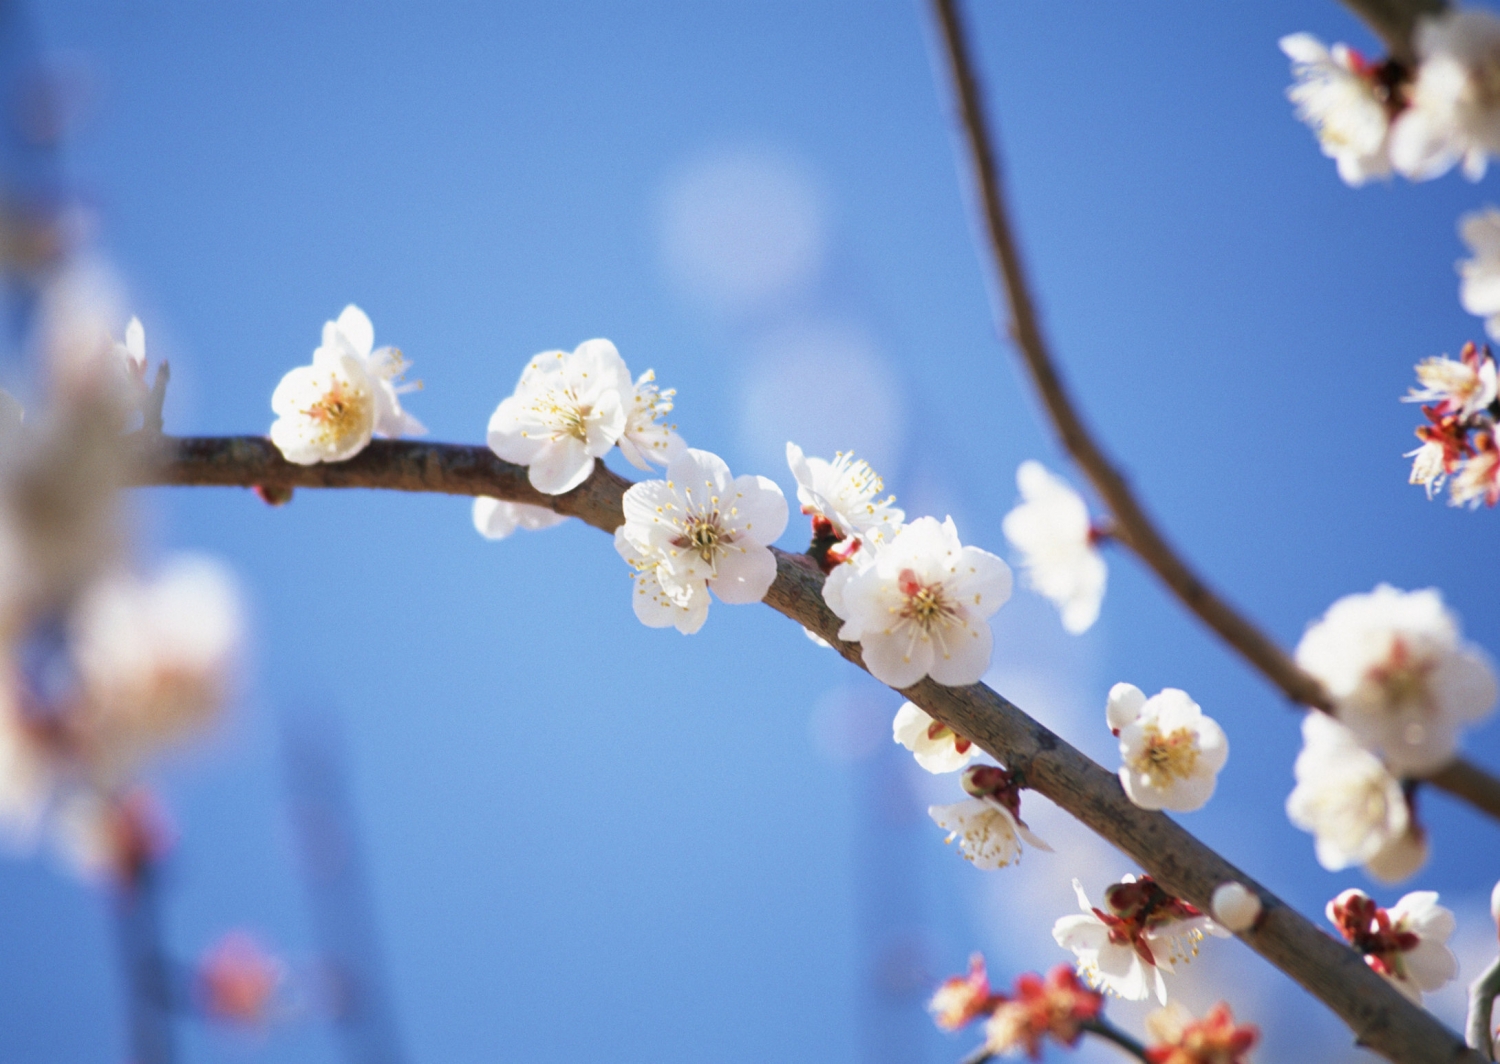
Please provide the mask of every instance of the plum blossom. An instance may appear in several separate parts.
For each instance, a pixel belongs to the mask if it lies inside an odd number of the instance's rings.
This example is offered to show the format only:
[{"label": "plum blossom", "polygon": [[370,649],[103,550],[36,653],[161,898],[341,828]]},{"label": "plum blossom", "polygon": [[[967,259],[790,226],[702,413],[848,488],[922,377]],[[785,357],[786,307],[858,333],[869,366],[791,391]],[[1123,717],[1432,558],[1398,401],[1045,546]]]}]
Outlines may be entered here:
[{"label": "plum blossom", "polygon": [[1083,915],[1064,916],[1055,923],[1052,935],[1060,946],[1075,953],[1079,972],[1091,986],[1128,1000],[1145,1000],[1153,991],[1162,1005],[1167,1001],[1163,972],[1173,972],[1177,961],[1190,962],[1205,934],[1224,936],[1228,933],[1194,907],[1166,893],[1148,876],[1128,876],[1105,890],[1107,912],[1091,905],[1078,879],[1073,884]]},{"label": "plum blossom", "polygon": [[1232,880],[1219,885],[1212,894],[1210,910],[1215,922],[1232,933],[1239,933],[1248,930],[1255,925],[1261,914],[1263,906],[1258,896],[1241,883]]},{"label": "plum blossom", "polygon": [[1366,963],[1414,1002],[1421,1005],[1423,992],[1434,992],[1458,976],[1458,961],[1446,944],[1456,927],[1453,912],[1437,904],[1439,894],[1429,891],[1410,892],[1388,910],[1380,907],[1362,891],[1350,888],[1328,903],[1325,915],[1355,950],[1364,955]]},{"label": "plum blossom", "polygon": [[[1472,212],[1461,217],[1458,232],[1474,257],[1458,262],[1457,268],[1461,276],[1460,301],[1466,311],[1485,319],[1486,332],[1493,338],[1500,339],[1500,210],[1490,207],[1482,211]],[[1493,368],[1490,375],[1493,381]],[[1490,388],[1493,397],[1493,384]]]},{"label": "plum blossom", "polygon": [[284,376],[272,396],[272,410],[279,416],[270,429],[270,437],[287,461],[302,465],[345,460],[365,449],[374,434],[392,438],[426,433],[423,425],[401,408],[400,395],[419,388],[420,384],[400,382],[407,365],[400,351],[390,346],[374,349],[374,330],[369,318],[361,309],[351,303],[334,322],[324,323],[321,345],[314,351],[312,365],[295,368]]},{"label": "plum blossom", "polygon": [[566,520],[565,516],[544,507],[481,496],[475,499],[472,508],[472,520],[477,531],[487,539],[498,540],[507,538],[518,528],[534,531],[552,527]]},{"label": "plum blossom", "polygon": [[1435,589],[1406,592],[1381,584],[1372,593],[1348,595],[1334,603],[1320,620],[1312,624],[1297,647],[1296,662],[1324,685],[1333,701],[1336,717],[1353,731],[1360,743],[1382,757],[1392,772],[1401,775],[1428,775],[1454,757],[1460,727],[1488,715],[1497,700],[1496,682],[1489,663],[1478,648],[1461,640],[1458,622]]},{"label": "plum blossom", "polygon": [[489,421],[487,443],[499,458],[527,466],[530,483],[544,494],[562,494],[580,485],[592,472],[596,459],[605,455],[623,437],[632,414],[637,414],[637,437],[626,456],[640,458],[655,452],[626,364],[611,341],[596,338],[580,344],[573,352],[549,351],[535,356],[523,371],[513,394],[501,402]]},{"label": "plum blossom", "polygon": [[248,1026],[260,1026],[269,1019],[277,992],[286,976],[286,965],[248,932],[236,930],[225,934],[202,955],[196,968],[196,990],[204,1012],[213,1019]]},{"label": "plum blossom", "polygon": [[734,478],[723,460],[709,452],[685,448],[667,465],[667,479],[640,481],[625,492],[623,503],[625,523],[615,531],[615,548],[635,571],[635,592],[632,599],[637,617],[649,627],[674,626],[686,635],[697,631],[707,618],[710,587],[720,600],[734,605],[762,601],[776,575],[776,561],[768,546],[785,530],[789,513],[780,487],[766,477],[750,475]]},{"label": "plum blossom", "polygon": [[1482,501],[1493,508],[1500,500],[1500,453],[1493,430],[1485,429],[1474,433],[1470,444],[1471,452],[1469,457],[1459,464],[1450,483],[1450,505],[1467,505],[1474,509]]},{"label": "plum blossom", "polygon": [[1438,415],[1434,408],[1424,407],[1423,412],[1429,423],[1415,428],[1415,434],[1421,442],[1420,447],[1404,454],[1414,460],[1408,483],[1423,485],[1430,500],[1449,477],[1463,468],[1466,459],[1474,455],[1474,449],[1468,438],[1468,427],[1463,419],[1456,415]]},{"label": "plum blossom", "polygon": [[637,378],[627,405],[625,427],[617,442],[622,454],[636,469],[647,470],[651,464],[666,465],[684,445],[674,426],[665,424],[663,419],[674,407],[675,389],[661,390],[655,383],[655,372],[649,368]]},{"label": "plum blossom", "polygon": [[934,719],[918,706],[908,701],[901,706],[893,720],[893,739],[914,753],[917,764],[927,771],[936,774],[958,771],[983,752],[974,743]]},{"label": "plum blossom", "polygon": [[1147,1016],[1145,1025],[1154,1044],[1146,1049],[1147,1064],[1246,1064],[1248,1053],[1259,1040],[1259,1030],[1254,1024],[1237,1025],[1229,1006],[1221,1001],[1200,1021],[1194,1020],[1191,1014],[1176,1001]]},{"label": "plum blossom", "polygon": [[1019,859],[1023,840],[1035,848],[1050,853],[1051,847],[1031,832],[1019,815],[1020,801],[1019,788],[1007,771],[996,766],[983,765],[969,768],[962,779],[964,788],[972,797],[959,803],[929,806],[928,814],[939,827],[949,831],[946,842],[951,843],[957,838],[964,857],[980,869],[997,870]]},{"label": "plum blossom", "polygon": [[939,1028],[950,1031],[958,1030],[990,1011],[997,999],[992,993],[982,954],[976,953],[971,956],[967,974],[946,979],[934,993],[928,1003],[927,1008]]},{"label": "plum blossom", "polygon": [[1481,351],[1474,343],[1467,343],[1456,361],[1445,356],[1427,358],[1415,367],[1421,389],[1412,389],[1402,401],[1434,405],[1436,414],[1440,416],[1452,415],[1467,418],[1483,410],[1495,401],[1497,388],[1496,365],[1488,350]]},{"label": "plum blossom", "polygon": [[1324,155],[1335,160],[1341,180],[1355,188],[1374,178],[1387,177],[1391,171],[1388,145],[1392,96],[1383,76],[1384,67],[1370,64],[1360,53],[1340,42],[1329,48],[1311,34],[1299,33],[1282,37],[1278,45],[1291,61],[1296,82],[1286,93],[1296,107],[1297,117],[1313,129]]},{"label": "plum blossom", "polygon": [[816,457],[807,457],[796,443],[788,442],[786,448],[788,465],[798,484],[798,497],[803,513],[812,516],[814,543],[825,547],[830,562],[841,562],[856,550],[862,540],[887,540],[903,525],[905,512],[894,506],[895,496],[880,497],[884,483],[867,462],[840,451],[832,462]]},{"label": "plum blossom", "polygon": [[1045,980],[1035,973],[1024,973],[1018,976],[1010,995],[1002,995],[985,1027],[985,1048],[990,1054],[1014,1056],[1024,1053],[1032,1060],[1041,1060],[1045,1041],[1049,1037],[1061,1045],[1071,1048],[1077,1045],[1088,1023],[1097,1019],[1103,1008],[1103,995],[1081,984],[1071,966],[1063,964],[1055,967]]},{"label": "plum blossom", "polygon": [[1122,763],[1118,774],[1128,799],[1142,808],[1186,812],[1201,808],[1213,794],[1217,775],[1228,758],[1228,741],[1221,727],[1201,710],[1184,691],[1168,688],[1149,698],[1133,685],[1121,683],[1111,689],[1105,714],[1112,731],[1119,736]]},{"label": "plum blossom", "polygon": [[837,566],[824,585],[823,595],[830,608],[844,621],[838,638],[862,643],[864,663],[877,680],[897,688],[907,688],[928,675],[938,683],[954,686],[976,683],[989,666],[993,638],[987,619],[1011,596],[1011,569],[999,558],[978,548],[961,544],[951,517],[942,523],[925,516],[900,528],[890,540],[857,553],[848,564]]},{"label": "plum blossom", "polygon": [[1017,482],[1023,501],[1007,514],[1001,526],[1006,537],[1022,555],[1022,566],[1029,586],[1059,607],[1064,628],[1073,635],[1084,632],[1096,621],[1105,591],[1107,567],[1096,545],[1099,535],[1090,520],[1084,499],[1066,482],[1035,461],[1025,461],[1018,467]]},{"label": "plum blossom", "polygon": [[1286,801],[1287,816],[1295,826],[1314,835],[1317,860],[1326,870],[1335,871],[1373,861],[1388,848],[1396,846],[1416,828],[1401,784],[1372,753],[1362,747],[1350,729],[1324,713],[1310,712],[1303,719],[1302,730],[1304,745],[1294,764],[1296,786]]},{"label": "plum blossom", "polygon": [[1418,21],[1413,43],[1419,66],[1407,93],[1408,106],[1396,119],[1390,135],[1390,158],[1396,170],[1415,181],[1439,177],[1461,161],[1464,175],[1475,182],[1485,174],[1488,155],[1500,152],[1500,18],[1482,9],[1452,9]]}]

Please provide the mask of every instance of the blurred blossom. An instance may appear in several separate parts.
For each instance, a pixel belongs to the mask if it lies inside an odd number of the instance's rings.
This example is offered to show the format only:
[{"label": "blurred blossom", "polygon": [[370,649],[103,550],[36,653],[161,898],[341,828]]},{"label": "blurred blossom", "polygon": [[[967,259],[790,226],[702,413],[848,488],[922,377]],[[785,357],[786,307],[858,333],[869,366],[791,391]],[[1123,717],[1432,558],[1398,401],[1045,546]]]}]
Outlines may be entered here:
[{"label": "blurred blossom", "polygon": [[518,528],[534,531],[552,527],[566,520],[565,516],[542,507],[481,496],[475,499],[472,508],[472,521],[477,531],[487,539],[498,540],[507,538]]},{"label": "blurred blossom", "polygon": [[1084,499],[1065,481],[1035,461],[1025,461],[1018,467],[1017,482],[1023,501],[1008,513],[1001,524],[1004,535],[1023,555],[1021,563],[1029,587],[1053,602],[1061,612],[1063,626],[1069,633],[1080,634],[1090,628],[1098,617],[1105,590],[1107,567],[1096,545],[1099,536],[1090,520]]},{"label": "blurred blossom", "polygon": [[1478,8],[1446,11],[1419,19],[1412,43],[1420,63],[1407,95],[1409,105],[1398,117],[1391,131],[1390,156],[1396,170],[1415,181],[1438,177],[1461,162],[1464,175],[1475,182],[1485,175],[1489,155],[1500,154],[1500,108],[1493,88],[1500,76],[1500,16]]},{"label": "blurred blossom", "polygon": [[203,1010],[210,1018],[247,1026],[262,1026],[269,1020],[276,996],[286,976],[285,964],[261,944],[257,938],[243,930],[233,930],[225,934],[201,956],[197,971],[197,989]]},{"label": "blurred blossom", "polygon": [[1252,1024],[1237,1025],[1229,1006],[1224,1003],[1217,1004],[1200,1022],[1179,1004],[1174,1002],[1146,1017],[1146,1026],[1154,1044],[1147,1049],[1146,1058],[1149,1064],[1245,1064],[1246,1055],[1259,1039],[1259,1029]]},{"label": "blurred blossom", "polygon": [[1314,130],[1324,155],[1335,160],[1341,180],[1355,188],[1374,178],[1386,177],[1391,171],[1388,149],[1390,90],[1382,76],[1386,67],[1369,63],[1361,54],[1344,44],[1335,44],[1330,48],[1308,33],[1299,33],[1282,37],[1278,45],[1291,61],[1296,82],[1286,94],[1296,106],[1297,116]]}]

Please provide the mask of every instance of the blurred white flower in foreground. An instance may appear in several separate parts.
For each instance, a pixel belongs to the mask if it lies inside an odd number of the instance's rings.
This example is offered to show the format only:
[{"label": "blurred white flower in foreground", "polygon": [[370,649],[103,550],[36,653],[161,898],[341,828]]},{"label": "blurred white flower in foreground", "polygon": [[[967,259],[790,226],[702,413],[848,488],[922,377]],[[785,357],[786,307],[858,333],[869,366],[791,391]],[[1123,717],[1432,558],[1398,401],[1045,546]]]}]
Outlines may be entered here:
[{"label": "blurred white flower in foreground", "polygon": [[1414,181],[1438,177],[1461,161],[1465,176],[1477,182],[1485,173],[1488,155],[1500,153],[1500,39],[1500,18],[1483,9],[1448,10],[1419,20],[1412,43],[1420,65],[1408,92],[1408,106],[1396,119],[1390,137],[1390,157],[1396,169]]},{"label": "blurred white flower in foreground", "polygon": [[1387,849],[1400,856],[1402,840],[1416,832],[1401,784],[1372,753],[1362,747],[1349,729],[1328,715],[1314,710],[1305,716],[1302,726],[1304,745],[1294,764],[1296,786],[1286,801],[1287,816],[1295,826],[1314,835],[1318,863],[1330,872],[1371,863]]},{"label": "blurred white flower in foreground", "polygon": [[1222,729],[1184,691],[1168,688],[1148,699],[1140,689],[1128,683],[1117,683],[1110,691],[1105,715],[1112,731],[1119,736],[1122,765],[1118,773],[1127,797],[1141,808],[1185,812],[1201,808],[1214,793],[1217,775],[1228,758],[1228,741]]},{"label": "blurred white flower in foreground", "polygon": [[674,626],[686,635],[697,631],[707,618],[710,587],[722,601],[735,605],[762,601],[776,575],[776,561],[768,546],[784,531],[788,517],[786,501],[778,485],[765,477],[750,475],[734,478],[721,458],[703,450],[685,449],[667,466],[667,479],[643,481],[626,490],[623,501],[625,521],[615,532],[616,551],[635,569],[635,592],[632,599],[637,618],[650,627]]},{"label": "blurred white flower in foreground", "polygon": [[1402,401],[1432,404],[1434,413],[1440,416],[1456,415],[1461,418],[1468,418],[1488,407],[1496,399],[1497,381],[1496,366],[1487,349],[1482,352],[1471,342],[1462,349],[1460,359],[1456,360],[1443,356],[1424,359],[1415,368],[1420,388],[1411,389]]},{"label": "blurred white flower in foreground", "polygon": [[487,539],[498,540],[507,538],[518,528],[534,531],[552,527],[566,520],[564,516],[544,507],[481,496],[475,498],[472,508],[472,518],[476,530]]},{"label": "blurred white flower in foreground", "polygon": [[972,797],[954,804],[929,806],[928,814],[938,826],[949,832],[946,843],[958,840],[964,857],[980,869],[993,870],[1005,867],[1020,857],[1022,840],[1037,849],[1051,853],[1051,847],[1031,832],[1020,816],[1020,792],[1010,774],[998,766],[982,765],[969,768],[962,779],[964,788]]},{"label": "blurred white flower in foreground", "polygon": [[1084,500],[1067,482],[1051,473],[1036,461],[1026,461],[1017,470],[1017,482],[1024,501],[1008,513],[1001,527],[1008,540],[1023,554],[1022,565],[1029,586],[1055,603],[1061,611],[1064,629],[1076,635],[1085,631],[1096,621],[1105,591],[1107,572],[1105,561],[1096,547],[1096,536]]},{"label": "blurred white flower in foreground", "polygon": [[1011,596],[1011,570],[1001,559],[976,547],[961,545],[951,517],[942,523],[925,516],[900,528],[888,542],[857,552],[848,564],[837,566],[824,584],[824,599],[844,622],[838,638],[861,642],[865,664],[878,680],[896,688],[907,688],[929,674],[938,683],[954,686],[976,683],[989,667],[993,638],[988,619]]},{"label": "blurred white flower in foreground", "polygon": [[983,752],[973,743],[934,719],[918,706],[908,701],[903,703],[893,721],[893,739],[914,753],[917,764],[930,773],[939,774],[956,771],[964,767]]},{"label": "blurred white flower in foreground", "polygon": [[1238,933],[1251,929],[1260,917],[1263,907],[1259,897],[1239,882],[1231,881],[1220,884],[1211,896],[1211,915],[1220,926],[1233,933]]},{"label": "blurred white flower in foreground", "polygon": [[637,469],[648,470],[651,463],[666,465],[685,445],[672,426],[665,423],[664,418],[674,407],[675,389],[660,390],[656,384],[654,370],[647,369],[636,381],[627,406],[625,427],[618,441],[622,453]]},{"label": "blurred white flower in foreground", "polygon": [[[1458,232],[1474,257],[1458,262],[1457,267],[1461,277],[1460,300],[1465,311],[1485,319],[1486,333],[1493,338],[1500,338],[1500,209],[1488,208],[1461,216]],[[1464,392],[1471,396],[1480,390],[1487,390],[1491,401],[1494,397],[1494,363],[1487,359],[1489,366],[1487,378],[1477,389],[1473,380],[1466,379]],[[1487,404],[1475,402],[1463,404],[1463,413],[1472,413]]]},{"label": "blurred white flower in foreground", "polygon": [[1397,775],[1424,775],[1438,770],[1455,756],[1460,727],[1486,716],[1494,708],[1497,692],[1495,677],[1485,656],[1477,647],[1461,641],[1458,623],[1434,588],[1407,593],[1382,584],[1371,593],[1349,595],[1335,602],[1321,619],[1311,625],[1296,649],[1296,662],[1324,685],[1334,702],[1337,717]]},{"label": "blurred white flower in foreground", "polygon": [[1427,890],[1407,894],[1387,911],[1360,890],[1346,890],[1328,903],[1325,915],[1355,950],[1363,954],[1367,964],[1418,1005],[1424,992],[1435,991],[1458,976],[1458,961],[1446,944],[1456,927],[1453,912],[1438,904],[1438,894]]},{"label": "blurred white flower in foreground", "polygon": [[334,322],[324,323],[321,345],[314,351],[312,363],[287,372],[272,395],[272,410],[279,416],[270,429],[270,437],[287,461],[302,465],[345,460],[362,451],[376,434],[391,438],[425,433],[424,426],[401,408],[399,396],[420,386],[399,381],[407,365],[400,351],[390,346],[374,350],[374,331],[369,317],[351,303]]},{"label": "blurred white flower in foreground", "polygon": [[[799,446],[789,441],[786,446],[787,464],[798,484],[797,494],[803,513],[812,516],[814,539],[844,544],[851,539],[887,540],[903,525],[905,512],[894,506],[895,496],[879,497],[884,489],[883,481],[868,463],[846,452],[837,453],[833,462],[815,457],[806,457]],[[829,555],[841,561],[858,546],[849,543],[840,551],[831,551]]]},{"label": "blurred white flower in foreground", "polygon": [[504,460],[527,466],[530,483],[544,494],[562,494],[580,485],[592,472],[596,459],[605,455],[623,436],[637,396],[626,365],[612,342],[596,338],[580,344],[573,352],[551,351],[539,354],[527,364],[512,395],[501,401],[489,423],[487,440],[491,450]]},{"label": "blurred white flower in foreground", "polygon": [[1375,70],[1359,53],[1341,43],[1328,47],[1311,34],[1299,33],[1282,37],[1278,45],[1291,61],[1296,82],[1286,93],[1296,107],[1297,117],[1314,130],[1324,155],[1335,160],[1340,178],[1352,188],[1389,175],[1392,166],[1387,152],[1390,123],[1386,92],[1375,76]]}]

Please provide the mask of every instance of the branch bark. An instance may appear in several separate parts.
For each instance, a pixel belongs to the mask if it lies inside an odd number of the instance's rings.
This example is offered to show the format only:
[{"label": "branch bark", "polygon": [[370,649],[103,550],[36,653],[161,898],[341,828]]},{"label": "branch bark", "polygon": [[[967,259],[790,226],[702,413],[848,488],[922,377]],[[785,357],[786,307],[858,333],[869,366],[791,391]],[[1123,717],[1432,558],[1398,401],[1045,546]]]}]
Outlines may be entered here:
[{"label": "branch bark", "polygon": [[1392,57],[1409,64],[1413,59],[1412,44],[1413,33],[1417,20],[1423,16],[1442,12],[1448,5],[1442,0],[1342,0],[1345,6],[1364,21],[1383,41]]},{"label": "branch bark", "polygon": [[[1265,912],[1257,927],[1238,936],[1328,1006],[1352,1028],[1359,1043],[1401,1064],[1478,1064],[1482,1059],[1452,1032],[1374,973],[1359,955],[1326,934],[1163,814],[1143,810],[1128,802],[1115,775],[1094,762],[985,685],[951,689],[927,680],[901,693],[937,719],[970,738],[1023,780],[1132,858],[1167,890],[1210,912],[1212,891],[1227,880],[1241,882],[1260,896]],[[629,483],[601,465],[579,489],[557,497],[539,495],[527,482],[525,469],[499,460],[485,448],[405,441],[376,441],[349,462],[299,467],[285,462],[267,440],[250,437],[166,439],[160,440],[159,464],[141,477],[140,484],[370,488],[494,497],[551,508],[611,534],[623,521],[621,499]],[[767,604],[826,639],[845,658],[863,668],[859,645],[838,640],[839,621],[822,600],[823,575],[809,557],[777,551],[778,575],[766,598]]]},{"label": "branch bark", "polygon": [[[1113,518],[1110,534],[1155,572],[1186,607],[1296,704],[1332,713],[1334,703],[1317,679],[1301,669],[1282,648],[1196,574],[1160,530],[1085,423],[1060,374],[1041,327],[1005,203],[1002,178],[956,0],[933,0],[957,97],[961,122],[972,161],[990,249],[997,263],[1009,316],[1005,325],[1061,442],[1094,486]],[[1456,760],[1427,780],[1500,820],[1500,782],[1466,761]],[[1397,7],[1405,0],[1370,1],[1373,6]]]}]

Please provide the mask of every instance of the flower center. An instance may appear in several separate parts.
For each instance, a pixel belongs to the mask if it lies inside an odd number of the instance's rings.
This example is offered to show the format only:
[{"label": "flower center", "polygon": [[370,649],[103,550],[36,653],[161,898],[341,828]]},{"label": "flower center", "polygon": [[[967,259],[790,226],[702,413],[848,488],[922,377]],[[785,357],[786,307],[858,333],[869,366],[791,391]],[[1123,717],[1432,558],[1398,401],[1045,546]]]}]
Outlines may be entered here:
[{"label": "flower center", "polygon": [[1148,776],[1153,784],[1159,787],[1165,786],[1176,780],[1185,779],[1191,776],[1198,757],[1198,752],[1193,731],[1182,727],[1164,735],[1155,723],[1144,726],[1145,745],[1135,761],[1134,767]]},{"label": "flower center", "polygon": [[898,586],[905,600],[899,612],[902,617],[914,623],[926,631],[939,624],[946,624],[956,617],[957,611],[947,599],[941,583],[929,585],[923,584],[910,569],[905,569],[898,575]]},{"label": "flower center", "polygon": [[364,419],[370,398],[368,392],[335,377],[319,398],[302,411],[304,415],[318,426],[318,437],[321,441],[328,442],[340,440],[359,428]]},{"label": "flower center", "polygon": [[715,565],[717,557],[726,551],[728,544],[734,542],[734,533],[721,527],[719,511],[714,510],[704,514],[692,514],[681,525],[682,533],[673,541],[673,545],[696,553],[703,561],[711,566]]},{"label": "flower center", "polygon": [[572,389],[562,389],[552,388],[543,393],[532,405],[533,412],[553,430],[554,436],[566,438],[571,437],[587,443],[587,421],[592,411],[591,406],[582,404]]},{"label": "flower center", "polygon": [[1433,667],[1433,661],[1418,659],[1413,656],[1404,640],[1397,638],[1393,643],[1390,655],[1385,664],[1373,670],[1371,676],[1380,686],[1387,706],[1394,711],[1410,708],[1429,708],[1428,675]]}]

